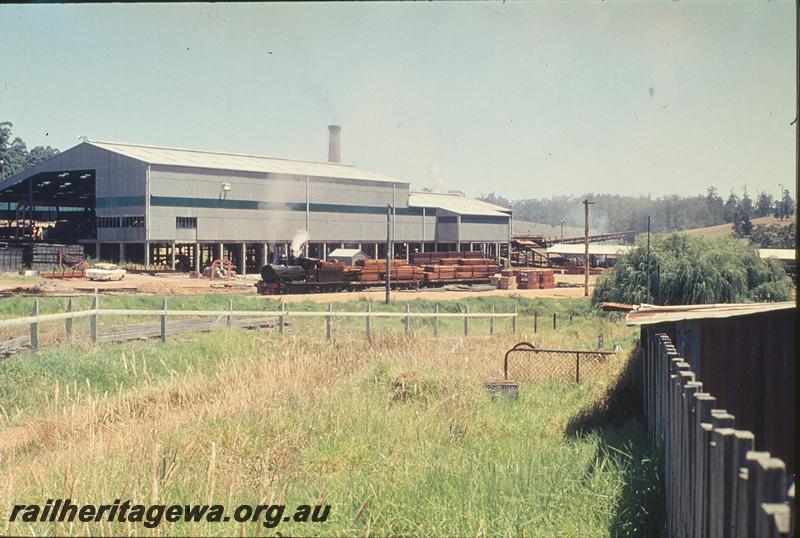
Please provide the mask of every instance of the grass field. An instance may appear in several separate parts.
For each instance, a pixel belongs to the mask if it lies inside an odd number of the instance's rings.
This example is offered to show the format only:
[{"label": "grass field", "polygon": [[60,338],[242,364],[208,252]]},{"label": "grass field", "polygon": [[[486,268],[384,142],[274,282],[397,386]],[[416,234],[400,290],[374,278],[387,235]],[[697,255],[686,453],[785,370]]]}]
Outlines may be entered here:
[{"label": "grass field", "polygon": [[[655,468],[644,447],[639,425],[633,417],[577,429],[578,418],[588,415],[622,371],[637,334],[618,321],[591,312],[584,301],[524,301],[511,298],[509,304],[470,304],[470,311],[493,306],[499,311],[517,308],[522,312],[557,310],[564,321],[556,331],[542,329],[534,335],[527,323],[511,336],[507,327],[494,337],[456,338],[460,324],[433,340],[426,325],[413,326],[410,337],[404,338],[396,322],[383,328],[370,343],[363,338],[361,323],[337,326],[333,343],[318,337],[322,325],[296,325],[285,335],[262,331],[227,330],[171,338],[165,344],[145,342],[100,346],[60,345],[0,362],[0,534],[271,535],[485,535],[576,536],[641,535],[652,529],[657,494]],[[76,502],[110,503],[119,498],[146,503],[222,503],[231,509],[241,503],[330,504],[330,517],[326,523],[284,523],[270,530],[259,523],[164,523],[153,529],[130,523],[63,524],[6,522],[11,505],[68,496]],[[532,340],[541,347],[591,346],[600,332],[624,349],[579,386],[565,379],[544,379],[523,384],[517,402],[489,396],[479,382],[502,376],[502,354],[518,340]],[[25,311],[25,301],[16,298],[2,307]],[[215,305],[222,297],[184,298]],[[119,297],[112,300],[131,305],[143,299]],[[43,302],[42,309],[60,310],[62,304]],[[439,310],[463,308],[442,301]]]},{"label": "grass field", "polygon": [[[733,236],[733,224],[729,223],[720,225],[686,230],[683,232],[692,235],[725,236]],[[766,216],[764,217],[755,217],[751,219],[753,226],[760,225],[766,225],[779,224],[783,225],[792,223],[794,220],[793,218],[781,220],[773,216]]]}]

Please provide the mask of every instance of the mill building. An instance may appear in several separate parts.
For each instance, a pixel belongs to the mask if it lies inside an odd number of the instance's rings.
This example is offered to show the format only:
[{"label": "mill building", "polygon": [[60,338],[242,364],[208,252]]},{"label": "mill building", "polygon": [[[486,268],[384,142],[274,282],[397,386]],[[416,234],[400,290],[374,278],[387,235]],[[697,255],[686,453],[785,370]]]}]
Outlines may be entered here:
[{"label": "mill building", "polygon": [[[290,253],[292,241],[304,236],[304,255],[321,258],[337,248],[358,248],[368,256],[383,258],[390,247],[395,258],[407,258],[415,252],[480,250],[488,257],[507,256],[512,224],[511,210],[456,194],[411,191],[409,180],[397,179],[341,162],[341,135],[339,126],[329,126],[329,161],[320,162],[261,156],[86,140],[52,158],[0,182],[1,241],[10,242],[43,242],[82,245],[87,255],[104,260],[174,268],[180,270],[201,270],[215,259],[226,258],[249,273],[257,272],[268,260]],[[390,236],[387,242],[387,219]]]}]

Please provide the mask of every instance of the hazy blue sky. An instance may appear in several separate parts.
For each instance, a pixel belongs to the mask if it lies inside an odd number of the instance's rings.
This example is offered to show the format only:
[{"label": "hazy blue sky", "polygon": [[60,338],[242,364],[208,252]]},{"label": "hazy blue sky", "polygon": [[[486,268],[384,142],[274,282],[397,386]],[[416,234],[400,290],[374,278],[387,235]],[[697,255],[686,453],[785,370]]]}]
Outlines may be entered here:
[{"label": "hazy blue sky", "polygon": [[732,188],[778,192],[778,183],[794,186],[795,174],[796,59],[794,2],[628,2],[327,4],[33,5],[0,7],[0,118],[13,121],[15,132],[31,145],[50,144],[63,150],[77,144],[80,134],[95,139],[321,160],[327,159],[327,123],[341,123],[344,161],[410,181],[415,188],[437,185],[475,195],[491,191],[513,198],[604,192],[636,194],[699,193],[712,183],[724,194]]}]

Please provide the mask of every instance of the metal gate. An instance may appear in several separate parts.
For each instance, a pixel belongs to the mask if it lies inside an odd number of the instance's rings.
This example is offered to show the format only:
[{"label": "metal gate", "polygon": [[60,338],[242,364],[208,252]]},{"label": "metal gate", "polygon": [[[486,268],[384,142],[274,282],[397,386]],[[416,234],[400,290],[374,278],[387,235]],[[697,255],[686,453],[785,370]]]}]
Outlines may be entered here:
[{"label": "metal gate", "polygon": [[[575,383],[580,383],[581,377],[581,368],[592,368],[605,363],[609,355],[615,355],[614,351],[596,350],[573,350],[537,348],[529,342],[520,342],[506,352],[504,359],[504,378],[508,380],[510,370],[514,381],[528,382],[556,378],[574,379]],[[513,354],[517,358],[510,363],[510,359]]]}]

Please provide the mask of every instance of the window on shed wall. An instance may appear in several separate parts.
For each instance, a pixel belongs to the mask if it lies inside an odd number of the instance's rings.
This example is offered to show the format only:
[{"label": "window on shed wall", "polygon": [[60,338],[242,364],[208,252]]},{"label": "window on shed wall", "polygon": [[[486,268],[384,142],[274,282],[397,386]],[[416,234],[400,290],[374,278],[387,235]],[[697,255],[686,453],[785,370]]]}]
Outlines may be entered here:
[{"label": "window on shed wall", "polygon": [[197,229],[197,217],[176,217],[176,229]]},{"label": "window on shed wall", "polygon": [[97,217],[97,224],[98,228],[139,228],[144,227],[144,216],[113,216],[111,217]]}]

